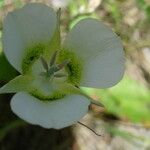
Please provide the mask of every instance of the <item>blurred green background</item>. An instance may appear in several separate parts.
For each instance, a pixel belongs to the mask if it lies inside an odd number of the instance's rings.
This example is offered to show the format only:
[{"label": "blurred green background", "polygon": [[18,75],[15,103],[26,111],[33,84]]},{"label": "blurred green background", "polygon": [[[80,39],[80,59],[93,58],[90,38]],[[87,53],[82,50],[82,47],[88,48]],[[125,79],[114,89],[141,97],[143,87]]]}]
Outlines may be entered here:
[{"label": "blurred green background", "polygon": [[[120,83],[109,89],[98,89],[82,88],[84,91],[96,100],[104,104],[105,108],[103,108],[92,106],[90,113],[81,121],[91,128],[102,135],[107,135],[105,136],[99,137],[83,126],[77,125],[72,128],[68,128],[61,131],[49,130],[49,131],[33,126],[27,124],[21,121],[14,115],[12,113],[9,107],[9,100],[12,95],[0,95],[0,150],[13,150],[20,148],[20,149],[39,150],[63,149],[104,150],[108,148],[115,150],[128,150],[133,149],[138,150],[150,150],[150,72],[150,0],[0,0],[0,39],[1,39],[3,19],[9,11],[22,6],[28,2],[41,2],[53,7],[56,11],[59,7],[62,7],[61,25],[62,39],[70,29],[80,20],[87,17],[93,17],[101,20],[110,27],[121,37],[125,52],[126,58],[126,71],[124,77]],[[1,40],[0,43],[0,82],[1,86],[13,78],[18,74],[8,63],[2,51],[3,50]],[[20,137],[23,144],[18,145],[17,141]],[[42,136],[46,137],[43,143],[39,140]],[[59,138],[62,140],[59,148],[57,141]],[[61,138],[66,136],[67,143]],[[35,145],[39,142],[43,144],[40,146]],[[27,138],[32,139],[29,143]],[[68,136],[72,137],[70,142]],[[12,142],[13,138],[17,139]],[[53,138],[53,142],[49,139]],[[43,147],[44,144],[48,146]]]}]

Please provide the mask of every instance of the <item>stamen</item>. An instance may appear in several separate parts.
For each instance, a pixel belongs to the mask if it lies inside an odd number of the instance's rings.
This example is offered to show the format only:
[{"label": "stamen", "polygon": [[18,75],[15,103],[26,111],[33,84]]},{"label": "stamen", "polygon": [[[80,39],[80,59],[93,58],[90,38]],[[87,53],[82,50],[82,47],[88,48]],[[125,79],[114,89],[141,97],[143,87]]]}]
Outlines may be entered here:
[{"label": "stamen", "polygon": [[56,71],[56,66],[53,65],[53,66],[49,68],[48,73],[49,76],[53,75]]},{"label": "stamen", "polygon": [[69,60],[65,60],[65,61],[57,65],[55,72],[56,72],[62,69],[67,65],[69,65],[67,64],[71,61]]},{"label": "stamen", "polygon": [[41,56],[41,61],[43,66],[46,71],[47,73],[48,71],[48,65],[45,59]]},{"label": "stamen", "polygon": [[60,73],[54,74],[58,71],[59,71],[65,67],[70,61],[71,60],[65,60],[61,63],[59,64],[55,64],[56,59],[58,51],[55,51],[52,56],[50,61],[50,65],[49,67],[46,61],[43,57],[41,57],[41,61],[43,66],[46,71],[47,72],[41,72],[40,75],[42,76],[51,77],[49,78],[53,77],[54,79],[54,77],[59,78],[67,76],[65,75],[67,74]]},{"label": "stamen", "polygon": [[53,66],[55,64],[57,53],[58,55],[58,51],[55,51],[52,56],[50,62],[50,66]]}]

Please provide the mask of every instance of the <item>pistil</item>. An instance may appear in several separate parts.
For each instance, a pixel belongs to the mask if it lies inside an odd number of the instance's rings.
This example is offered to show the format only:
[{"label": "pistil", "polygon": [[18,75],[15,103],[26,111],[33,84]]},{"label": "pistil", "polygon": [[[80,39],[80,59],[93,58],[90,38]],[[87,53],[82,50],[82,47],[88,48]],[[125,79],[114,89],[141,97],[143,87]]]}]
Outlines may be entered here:
[{"label": "pistil", "polygon": [[60,70],[65,69],[63,68],[69,64],[70,60],[64,60],[62,63],[56,64],[56,59],[58,52],[59,51],[55,51],[52,56],[50,60],[50,61],[49,65],[46,60],[42,57],[41,58],[41,62],[43,67],[45,71],[46,72],[41,72],[40,75],[43,75],[49,78],[49,79],[53,79],[54,77],[59,78],[65,77],[67,75],[63,73],[58,73]]}]

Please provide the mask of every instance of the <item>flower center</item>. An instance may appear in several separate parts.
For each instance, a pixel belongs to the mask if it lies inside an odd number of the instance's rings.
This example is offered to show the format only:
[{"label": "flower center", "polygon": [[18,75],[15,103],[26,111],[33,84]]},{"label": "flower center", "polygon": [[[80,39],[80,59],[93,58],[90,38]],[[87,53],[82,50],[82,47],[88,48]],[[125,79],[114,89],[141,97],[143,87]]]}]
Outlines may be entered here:
[{"label": "flower center", "polygon": [[50,80],[53,80],[55,78],[59,78],[66,77],[67,75],[63,73],[59,73],[60,71],[64,69],[64,67],[65,67],[69,64],[69,60],[64,60],[62,63],[56,64],[56,58],[58,51],[55,51],[50,60],[50,61],[49,65],[46,60],[42,57],[41,56],[41,60],[44,70],[45,68],[45,71],[40,73],[40,75],[45,77],[46,78]]},{"label": "flower center", "polygon": [[29,74],[35,78],[32,82],[31,87],[32,85],[32,91],[29,93],[41,100],[49,101],[51,100],[55,100],[59,99],[63,97],[67,94],[64,90],[65,87],[63,86],[66,82],[67,83],[74,85],[79,85],[81,79],[82,69],[82,63],[77,56],[73,53],[67,50],[63,50],[51,52],[51,56],[48,62],[48,57],[44,53],[45,49],[45,45],[44,47],[38,45],[37,48],[35,45],[32,50],[32,47],[30,50],[26,55],[23,60],[22,65],[23,74]]}]

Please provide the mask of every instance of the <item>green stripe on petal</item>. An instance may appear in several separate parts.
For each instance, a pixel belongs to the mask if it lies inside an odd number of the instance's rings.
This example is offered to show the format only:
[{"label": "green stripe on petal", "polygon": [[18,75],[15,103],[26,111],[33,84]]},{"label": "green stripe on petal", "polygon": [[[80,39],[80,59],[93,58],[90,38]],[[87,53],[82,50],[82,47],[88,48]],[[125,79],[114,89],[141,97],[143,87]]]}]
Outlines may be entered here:
[{"label": "green stripe on petal", "polygon": [[58,61],[61,62],[65,60],[69,60],[69,62],[67,66],[66,65],[66,70],[68,74],[68,77],[67,82],[68,82],[74,85],[79,85],[81,80],[82,72],[83,68],[83,64],[81,59],[79,59],[79,57],[73,52],[72,51],[63,49],[63,50],[60,51]]},{"label": "green stripe on petal", "polygon": [[36,98],[24,92],[20,92],[15,95],[14,96],[11,101],[11,108],[14,113],[24,120],[30,123],[35,125],[39,125],[45,128],[53,128],[58,129],[66,127],[76,123],[78,121],[87,113],[90,102],[88,99],[82,96],[75,95],[67,96],[66,97],[56,101],[44,102],[40,101]]},{"label": "green stripe on petal", "polygon": [[26,50],[26,53],[24,58],[23,56],[22,67],[22,72],[23,74],[27,74],[31,72],[32,71],[32,67],[36,60],[40,58],[43,54],[45,50],[45,47],[47,47],[43,44],[38,44]]},{"label": "green stripe on petal", "polygon": [[102,22],[95,19],[90,18],[88,19],[84,19],[77,24],[70,32],[67,36],[63,47],[68,50],[74,53],[78,58],[78,59],[82,60],[83,67],[82,74],[81,86],[85,86],[99,88],[105,88],[110,87],[114,85],[121,80],[124,73],[124,56],[123,47],[119,38],[111,29],[102,23]]}]

